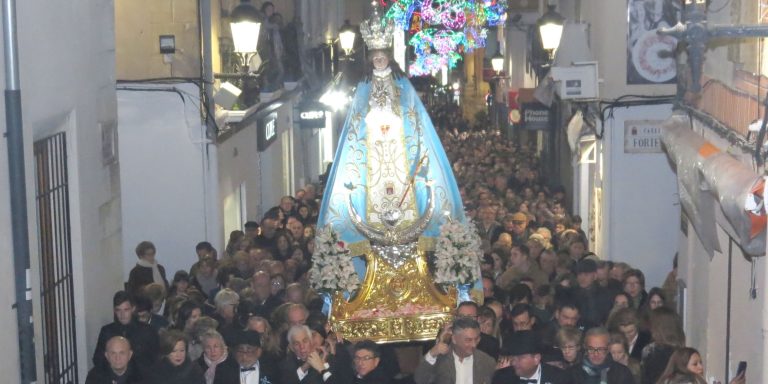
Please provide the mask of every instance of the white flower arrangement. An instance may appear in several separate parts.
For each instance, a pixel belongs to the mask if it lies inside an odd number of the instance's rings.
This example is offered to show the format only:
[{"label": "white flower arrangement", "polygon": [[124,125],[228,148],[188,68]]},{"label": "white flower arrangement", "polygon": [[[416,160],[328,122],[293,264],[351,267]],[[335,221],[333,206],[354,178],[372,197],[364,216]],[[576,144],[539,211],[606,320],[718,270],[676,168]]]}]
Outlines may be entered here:
[{"label": "white flower arrangement", "polygon": [[329,224],[316,232],[315,241],[315,250],[312,258],[313,264],[310,271],[310,283],[315,290],[346,291],[351,293],[359,287],[359,279],[345,243],[339,239],[338,234]]},{"label": "white flower arrangement", "polygon": [[435,249],[435,282],[439,284],[458,285],[474,283],[481,276],[480,263],[482,252],[480,239],[473,223],[469,222],[465,224],[455,221],[449,221],[441,226]]}]

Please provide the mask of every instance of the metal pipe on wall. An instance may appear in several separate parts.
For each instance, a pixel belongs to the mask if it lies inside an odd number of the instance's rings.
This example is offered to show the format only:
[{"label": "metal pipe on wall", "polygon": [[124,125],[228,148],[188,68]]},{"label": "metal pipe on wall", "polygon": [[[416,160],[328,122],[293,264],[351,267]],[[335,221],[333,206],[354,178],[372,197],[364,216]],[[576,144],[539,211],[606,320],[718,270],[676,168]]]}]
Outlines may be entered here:
[{"label": "metal pipe on wall", "polygon": [[17,316],[20,360],[20,383],[25,384],[36,381],[33,317],[31,296],[30,247],[29,243],[24,153],[21,96],[19,81],[18,53],[15,0],[3,0],[3,33],[6,88],[4,92],[5,97],[6,131],[8,154],[10,199],[11,207],[11,223],[15,284],[15,307]]}]

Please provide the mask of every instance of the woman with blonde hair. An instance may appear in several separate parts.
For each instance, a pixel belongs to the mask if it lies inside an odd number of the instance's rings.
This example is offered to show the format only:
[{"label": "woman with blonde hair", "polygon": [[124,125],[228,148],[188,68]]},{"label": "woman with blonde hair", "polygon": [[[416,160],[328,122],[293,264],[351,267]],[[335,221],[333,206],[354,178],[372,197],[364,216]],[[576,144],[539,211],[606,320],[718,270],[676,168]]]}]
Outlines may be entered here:
[{"label": "woman with blonde hair", "polygon": [[580,364],[582,360],[582,356],[581,343],[583,334],[579,329],[572,327],[564,327],[559,329],[556,335],[556,343],[559,350],[561,351],[566,364],[564,368],[566,368]]},{"label": "woman with blonde hair", "polygon": [[613,360],[627,367],[630,371],[635,379],[636,384],[640,382],[640,375],[641,369],[639,361],[629,356],[628,349],[628,344],[626,339],[622,333],[611,333],[609,341],[609,351]]},{"label": "woman with blonde hair", "polygon": [[[661,376],[655,384],[708,384],[704,377],[704,370],[703,361],[700,354],[696,349],[688,347],[683,347],[675,350],[670,357],[669,362]],[[732,379],[729,384],[746,384],[745,373],[742,372]],[[714,382],[719,384],[719,381]]]}]

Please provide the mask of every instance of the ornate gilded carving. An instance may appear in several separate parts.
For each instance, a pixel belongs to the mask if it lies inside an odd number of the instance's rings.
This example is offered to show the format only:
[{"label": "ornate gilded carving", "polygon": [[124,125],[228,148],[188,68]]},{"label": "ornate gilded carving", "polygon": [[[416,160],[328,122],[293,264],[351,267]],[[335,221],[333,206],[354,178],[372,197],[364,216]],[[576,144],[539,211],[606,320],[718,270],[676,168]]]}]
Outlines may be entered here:
[{"label": "ornate gilded carving", "polygon": [[372,250],[366,254],[367,270],[365,278],[356,296],[347,303],[340,294],[335,296],[330,316],[332,326],[350,340],[370,339],[379,342],[394,342],[424,340],[434,338],[441,325],[452,318],[451,313],[456,304],[456,290],[451,286],[446,293],[434,284],[427,267],[426,252],[418,251],[398,267],[385,261]]}]

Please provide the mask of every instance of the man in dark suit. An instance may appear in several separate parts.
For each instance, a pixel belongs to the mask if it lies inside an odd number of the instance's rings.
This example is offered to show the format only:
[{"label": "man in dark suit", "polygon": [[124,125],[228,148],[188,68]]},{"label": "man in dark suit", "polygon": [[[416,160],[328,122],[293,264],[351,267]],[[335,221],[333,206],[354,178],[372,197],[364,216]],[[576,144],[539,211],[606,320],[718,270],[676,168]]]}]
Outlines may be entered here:
[{"label": "man in dark suit", "polygon": [[[260,364],[260,359],[262,351],[260,343],[260,335],[254,331],[246,330],[248,331],[240,331],[234,345],[234,352],[237,363],[237,371],[233,372],[228,368],[225,377],[230,380],[219,381],[220,375],[218,367],[216,374],[214,383],[231,383],[254,384],[268,383],[277,384],[277,377],[271,370],[270,364]],[[225,375],[225,372],[220,373]],[[233,378],[235,380],[229,381]]]},{"label": "man in dark suit", "polygon": [[526,330],[514,332],[502,352],[503,357],[493,379],[493,384],[567,384],[572,383],[565,371],[553,366],[542,363],[542,350],[536,335],[533,331]]},{"label": "man in dark suit", "polygon": [[585,354],[581,364],[577,364],[567,369],[573,384],[584,384],[598,382],[603,382],[607,384],[635,384],[634,378],[630,370],[625,366],[612,360],[609,353],[609,344],[610,334],[605,328],[599,327],[588,330],[584,339],[584,350]]},{"label": "man in dark suit", "polygon": [[113,336],[106,344],[105,358],[108,362],[108,366],[101,365],[97,365],[92,368],[87,375],[85,383],[90,384],[115,383],[128,384],[137,384],[143,382],[141,377],[131,362],[133,354],[130,343],[127,339],[121,336]]},{"label": "man in dark suit", "polygon": [[121,336],[129,340],[132,351],[132,361],[143,375],[154,363],[158,353],[159,345],[158,334],[149,325],[139,322],[135,316],[135,308],[133,299],[127,291],[118,291],[113,297],[113,303],[114,321],[102,327],[99,334],[97,344],[93,356],[93,365],[105,367],[109,365],[105,354],[107,342],[115,336]]},{"label": "man in dark suit", "polygon": [[438,336],[437,343],[420,361],[414,375],[415,384],[490,384],[496,365],[495,360],[483,352],[477,349],[477,345],[480,339],[480,326],[476,320],[466,317],[457,317],[448,333]]},{"label": "man in dark suit", "polygon": [[282,384],[327,384],[336,383],[336,379],[332,373],[332,368],[327,361],[327,355],[322,351],[315,350],[312,345],[312,334],[310,328],[305,325],[294,325],[288,330],[287,337],[289,342],[288,347],[288,352],[280,365]]},{"label": "man in dark suit", "polygon": [[354,345],[353,350],[353,358],[355,375],[354,380],[354,384],[389,384],[390,381],[383,369],[379,366],[380,360],[380,350],[377,344],[370,340],[362,340]]}]

